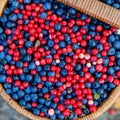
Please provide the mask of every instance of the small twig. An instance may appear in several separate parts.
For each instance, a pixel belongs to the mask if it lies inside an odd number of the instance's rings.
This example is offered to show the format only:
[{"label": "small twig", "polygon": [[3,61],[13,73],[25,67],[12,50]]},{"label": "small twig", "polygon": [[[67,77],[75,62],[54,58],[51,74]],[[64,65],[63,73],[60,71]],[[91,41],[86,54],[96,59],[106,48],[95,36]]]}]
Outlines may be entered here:
[{"label": "small twig", "polygon": [[41,43],[40,44],[40,40],[37,40],[35,43],[35,48],[36,48],[40,47]]}]

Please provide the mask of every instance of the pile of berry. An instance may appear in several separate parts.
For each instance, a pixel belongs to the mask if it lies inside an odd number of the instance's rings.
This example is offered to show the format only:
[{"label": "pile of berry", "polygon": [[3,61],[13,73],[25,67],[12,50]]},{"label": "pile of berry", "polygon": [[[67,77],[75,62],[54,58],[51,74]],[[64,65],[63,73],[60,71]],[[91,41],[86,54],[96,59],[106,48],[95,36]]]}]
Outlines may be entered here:
[{"label": "pile of berry", "polygon": [[117,33],[115,28],[110,26],[95,19],[91,18],[85,14],[81,13],[70,7],[64,5],[53,0],[9,0],[7,6],[4,10],[3,16],[0,19],[0,82],[3,86],[7,94],[8,94],[23,107],[31,112],[36,115],[49,118],[52,120],[58,119],[60,120],[67,119],[71,119],[87,115],[96,111],[98,106],[105,100],[114,88],[120,84],[120,37]]}]

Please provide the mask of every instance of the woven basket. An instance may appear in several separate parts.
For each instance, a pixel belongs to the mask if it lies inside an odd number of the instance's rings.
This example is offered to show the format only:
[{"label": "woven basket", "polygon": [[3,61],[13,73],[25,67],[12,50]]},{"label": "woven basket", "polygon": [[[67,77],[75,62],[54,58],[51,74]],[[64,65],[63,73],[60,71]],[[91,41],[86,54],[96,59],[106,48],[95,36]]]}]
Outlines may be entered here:
[{"label": "woven basket", "polygon": [[[87,116],[83,116],[83,117],[76,119],[79,120],[91,120],[95,119],[105,112],[105,111],[111,107],[118,98],[120,95],[120,86],[119,86],[115,88],[109,96],[101,105],[102,106],[99,106],[96,112],[88,115]],[[37,116],[36,116],[32,113],[22,107],[15,101],[14,101],[10,95],[7,95],[1,83],[0,86],[0,95],[6,102],[6,103],[19,113],[24,116],[32,120],[49,120],[49,119]],[[5,4],[3,4],[3,1],[6,3],[7,3],[7,0],[1,0],[0,1],[0,15],[1,15],[5,6]]]}]

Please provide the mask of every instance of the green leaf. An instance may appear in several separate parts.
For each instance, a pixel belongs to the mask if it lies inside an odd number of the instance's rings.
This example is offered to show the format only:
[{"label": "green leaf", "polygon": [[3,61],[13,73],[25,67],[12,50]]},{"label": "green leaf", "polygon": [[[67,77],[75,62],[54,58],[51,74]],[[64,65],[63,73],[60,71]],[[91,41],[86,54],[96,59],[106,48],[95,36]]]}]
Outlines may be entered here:
[{"label": "green leaf", "polygon": [[100,95],[98,93],[94,93],[94,99],[96,100],[100,98]]}]

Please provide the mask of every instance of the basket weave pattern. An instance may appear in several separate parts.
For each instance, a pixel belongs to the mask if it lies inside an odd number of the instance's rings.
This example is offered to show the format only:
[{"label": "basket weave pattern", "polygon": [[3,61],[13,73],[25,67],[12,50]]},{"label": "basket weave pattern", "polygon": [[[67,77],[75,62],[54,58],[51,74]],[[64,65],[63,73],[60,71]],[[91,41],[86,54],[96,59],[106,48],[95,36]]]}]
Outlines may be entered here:
[{"label": "basket weave pattern", "polygon": [[0,0],[0,16],[1,16],[6,5],[8,0]]}]

